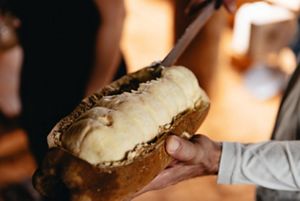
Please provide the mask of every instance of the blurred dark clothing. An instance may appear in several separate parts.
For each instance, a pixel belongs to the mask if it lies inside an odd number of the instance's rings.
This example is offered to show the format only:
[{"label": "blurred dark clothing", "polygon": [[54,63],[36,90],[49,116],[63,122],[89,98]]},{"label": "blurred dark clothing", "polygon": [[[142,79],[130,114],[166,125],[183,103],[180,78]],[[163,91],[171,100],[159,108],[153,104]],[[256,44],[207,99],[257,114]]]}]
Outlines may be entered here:
[{"label": "blurred dark clothing", "polygon": [[296,36],[294,40],[290,46],[291,48],[294,52],[297,58],[298,64],[300,61],[300,55],[299,57],[300,53],[300,17],[298,17],[298,28]]},{"label": "blurred dark clothing", "polygon": [[[28,133],[32,151],[39,164],[47,150],[46,136],[57,121],[72,111],[83,97],[93,64],[95,55],[96,36],[100,21],[98,12],[92,0],[54,0],[50,1],[34,0],[10,0],[8,8],[21,20],[21,27],[19,31],[20,41],[24,51],[24,60],[22,68],[21,83],[21,95],[23,111],[21,117],[22,126]],[[126,73],[124,62],[121,65],[121,74]]]},{"label": "blurred dark clothing", "polygon": [[18,184],[14,184],[0,189],[0,201],[47,201],[38,194],[34,189],[31,183],[31,180],[27,180]]},{"label": "blurred dark clothing", "polygon": [[[300,52],[300,16],[298,19],[298,31],[295,38],[296,38],[292,45],[291,46],[293,50],[298,57],[299,59]],[[297,61],[300,62],[299,60]]]},{"label": "blurred dark clothing", "polygon": [[258,189],[257,187],[257,192],[256,201],[298,201],[300,200],[300,196],[299,192],[287,191],[278,191],[259,187]]}]

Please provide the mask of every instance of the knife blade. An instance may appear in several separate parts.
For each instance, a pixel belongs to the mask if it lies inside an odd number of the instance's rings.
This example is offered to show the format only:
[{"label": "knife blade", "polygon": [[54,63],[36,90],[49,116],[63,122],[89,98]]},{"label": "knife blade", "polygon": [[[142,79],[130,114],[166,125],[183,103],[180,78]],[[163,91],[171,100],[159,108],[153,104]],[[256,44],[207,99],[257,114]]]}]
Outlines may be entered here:
[{"label": "knife blade", "polygon": [[198,15],[186,29],[182,36],[178,40],[175,45],[162,61],[160,64],[167,67],[174,65],[179,58],[183,53],[191,42],[195,37],[199,31],[207,22],[214,13],[216,8],[216,1],[214,0],[210,0],[206,1],[202,4]]}]

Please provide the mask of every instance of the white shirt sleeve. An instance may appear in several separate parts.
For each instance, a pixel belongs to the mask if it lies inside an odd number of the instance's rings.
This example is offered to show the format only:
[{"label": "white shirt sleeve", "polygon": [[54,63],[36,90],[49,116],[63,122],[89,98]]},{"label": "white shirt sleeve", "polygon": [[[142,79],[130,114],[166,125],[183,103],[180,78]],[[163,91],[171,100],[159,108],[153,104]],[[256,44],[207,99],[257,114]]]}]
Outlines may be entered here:
[{"label": "white shirt sleeve", "polygon": [[253,184],[271,189],[277,190],[300,191],[300,141],[271,141],[267,142],[254,144],[245,144],[224,142],[223,145],[218,178],[218,183],[225,184]]}]

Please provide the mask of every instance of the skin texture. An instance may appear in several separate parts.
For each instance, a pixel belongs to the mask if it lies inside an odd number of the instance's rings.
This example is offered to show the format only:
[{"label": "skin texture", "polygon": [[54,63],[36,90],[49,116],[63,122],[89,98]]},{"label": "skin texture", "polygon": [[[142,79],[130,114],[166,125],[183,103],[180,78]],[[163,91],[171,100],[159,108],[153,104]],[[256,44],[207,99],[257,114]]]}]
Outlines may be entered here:
[{"label": "skin texture", "polygon": [[15,117],[19,115],[21,111],[21,106],[19,94],[19,79],[23,54],[21,46],[16,46],[4,52],[0,52],[0,110],[6,117],[11,118]]},{"label": "skin texture", "polygon": [[[13,118],[19,115],[21,111],[21,106],[19,94],[19,81],[21,66],[23,55],[22,49],[17,43],[15,45],[5,50],[1,49],[0,52],[0,111],[5,116],[9,118]],[[0,22],[1,26],[5,25],[10,28],[14,32],[20,25],[20,21],[16,18],[10,16],[4,15],[0,15]],[[3,43],[0,46],[3,47]],[[8,37],[12,38],[13,36]]]},{"label": "skin texture", "polygon": [[192,139],[188,140],[183,139],[176,136],[170,136],[166,141],[165,147],[168,154],[174,159],[169,166],[158,175],[154,180],[135,195],[135,197],[139,195],[149,191],[158,190],[178,183],[184,180],[190,179],[201,176],[208,175],[215,175],[218,173],[220,158],[222,150],[221,143],[216,142],[203,135],[195,135]]},{"label": "skin texture", "polygon": [[111,82],[116,71],[121,58],[120,49],[120,44],[121,36],[123,29],[123,25],[125,18],[125,5],[123,0],[95,0],[96,6],[100,14],[101,25],[98,30],[97,36],[97,42],[95,52],[95,60],[94,66],[86,91],[86,96],[87,96],[105,86]]}]

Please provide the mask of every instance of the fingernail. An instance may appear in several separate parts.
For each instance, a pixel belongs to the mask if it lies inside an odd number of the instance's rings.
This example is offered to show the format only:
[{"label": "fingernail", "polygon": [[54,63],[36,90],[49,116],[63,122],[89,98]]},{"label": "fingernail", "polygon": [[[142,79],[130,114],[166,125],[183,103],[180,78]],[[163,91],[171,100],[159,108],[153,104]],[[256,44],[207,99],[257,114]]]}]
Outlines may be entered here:
[{"label": "fingernail", "polygon": [[176,152],[180,145],[180,143],[175,137],[171,137],[171,139],[170,137],[167,143],[167,147],[166,148],[168,153],[172,154]]}]

